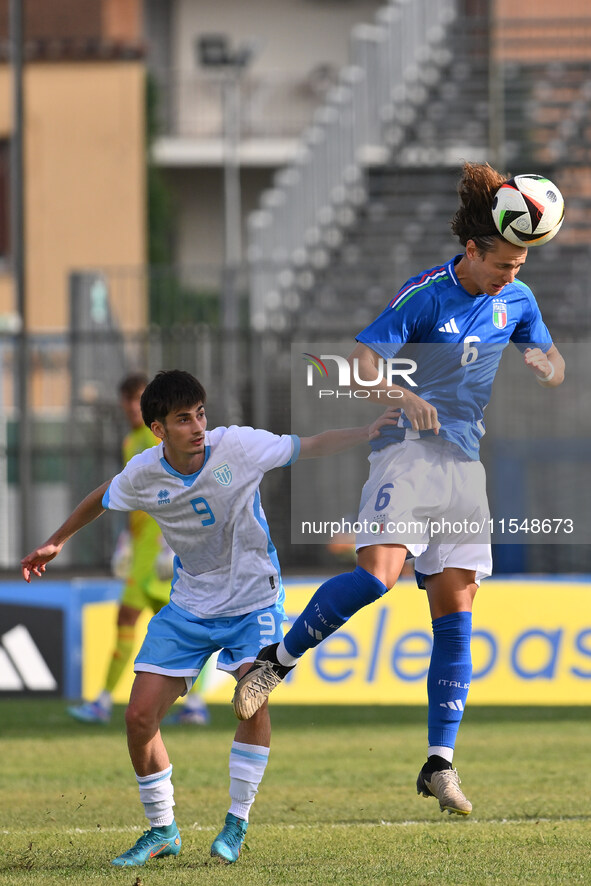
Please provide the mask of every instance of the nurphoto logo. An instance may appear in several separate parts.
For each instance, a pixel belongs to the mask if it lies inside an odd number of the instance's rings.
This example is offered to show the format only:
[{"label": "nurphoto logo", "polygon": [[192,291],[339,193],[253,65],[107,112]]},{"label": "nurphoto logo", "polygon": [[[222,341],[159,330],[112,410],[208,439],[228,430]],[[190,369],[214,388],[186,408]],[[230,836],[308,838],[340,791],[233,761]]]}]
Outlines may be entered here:
[{"label": "nurphoto logo", "polygon": [[[329,378],[328,360],[337,366],[337,388],[318,388],[318,398],[329,397],[346,397],[360,399],[370,398],[373,389],[383,381],[389,386],[403,382],[412,387],[418,386],[412,377],[417,368],[416,361],[406,358],[379,358],[376,377],[372,379],[361,379],[359,372],[359,362],[357,357],[352,360],[352,367],[345,357],[335,354],[322,354],[318,356],[304,352],[303,356],[307,363],[306,387],[315,387],[315,374],[319,375],[323,381]],[[399,390],[386,390],[381,389],[373,391],[376,396],[384,396],[391,399],[399,399],[403,393]]]}]

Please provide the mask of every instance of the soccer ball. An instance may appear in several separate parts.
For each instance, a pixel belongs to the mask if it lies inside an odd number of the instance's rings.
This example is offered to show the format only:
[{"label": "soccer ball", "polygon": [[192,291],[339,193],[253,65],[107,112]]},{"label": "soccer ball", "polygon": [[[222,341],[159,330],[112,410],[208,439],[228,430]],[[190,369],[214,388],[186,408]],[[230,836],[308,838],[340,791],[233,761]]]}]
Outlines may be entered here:
[{"label": "soccer ball", "polygon": [[493,219],[499,232],[506,240],[515,245],[525,247],[541,245],[547,243],[558,233],[564,218],[564,201],[560,191],[548,178],[534,174],[522,174],[514,177],[503,184],[495,195],[492,206]]}]

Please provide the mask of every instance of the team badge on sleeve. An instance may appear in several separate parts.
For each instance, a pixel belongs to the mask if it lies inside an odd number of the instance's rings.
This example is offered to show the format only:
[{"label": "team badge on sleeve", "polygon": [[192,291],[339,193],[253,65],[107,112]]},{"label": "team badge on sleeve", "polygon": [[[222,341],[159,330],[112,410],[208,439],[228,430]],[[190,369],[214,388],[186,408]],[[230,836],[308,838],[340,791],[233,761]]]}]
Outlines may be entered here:
[{"label": "team badge on sleeve", "polygon": [[225,487],[229,486],[232,480],[232,473],[228,465],[225,463],[212,470],[213,475],[216,480],[221,486]]},{"label": "team badge on sleeve", "polygon": [[502,301],[498,301],[494,300],[492,305],[493,323],[496,328],[503,329],[507,326],[507,309],[506,302]]}]

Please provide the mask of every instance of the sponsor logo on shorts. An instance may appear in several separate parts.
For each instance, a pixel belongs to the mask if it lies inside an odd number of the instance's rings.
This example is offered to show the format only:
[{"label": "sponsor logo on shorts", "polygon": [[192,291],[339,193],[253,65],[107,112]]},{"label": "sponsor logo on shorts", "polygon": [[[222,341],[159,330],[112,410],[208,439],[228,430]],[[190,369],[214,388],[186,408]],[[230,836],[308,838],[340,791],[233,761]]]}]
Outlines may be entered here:
[{"label": "sponsor logo on shorts", "polygon": [[384,515],[376,515],[371,523],[370,522],[369,528],[370,532],[374,535],[379,535],[384,533],[385,529],[385,519]]}]

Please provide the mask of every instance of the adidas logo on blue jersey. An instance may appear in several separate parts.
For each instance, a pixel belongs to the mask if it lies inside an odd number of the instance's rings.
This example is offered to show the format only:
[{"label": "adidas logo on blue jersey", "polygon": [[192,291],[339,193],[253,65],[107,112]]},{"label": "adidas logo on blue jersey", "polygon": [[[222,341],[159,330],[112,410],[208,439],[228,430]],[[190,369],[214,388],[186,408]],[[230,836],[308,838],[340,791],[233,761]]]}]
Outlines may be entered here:
[{"label": "adidas logo on blue jersey", "polygon": [[442,326],[437,330],[441,332],[454,333],[458,333],[461,331],[458,329],[454,316]]}]

